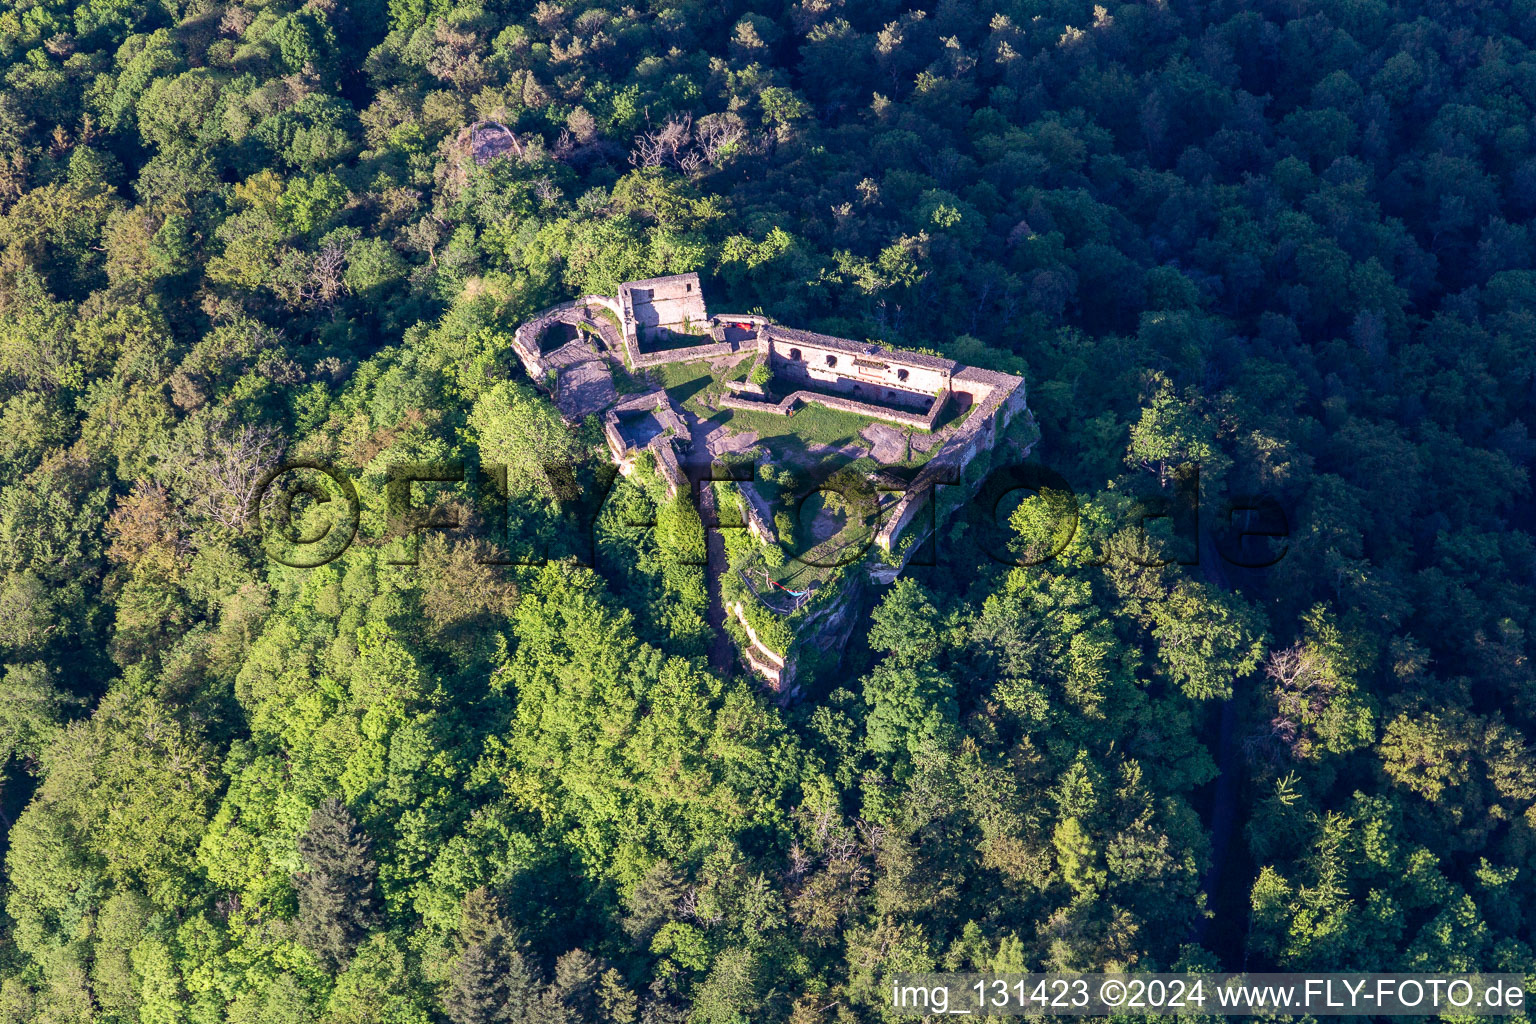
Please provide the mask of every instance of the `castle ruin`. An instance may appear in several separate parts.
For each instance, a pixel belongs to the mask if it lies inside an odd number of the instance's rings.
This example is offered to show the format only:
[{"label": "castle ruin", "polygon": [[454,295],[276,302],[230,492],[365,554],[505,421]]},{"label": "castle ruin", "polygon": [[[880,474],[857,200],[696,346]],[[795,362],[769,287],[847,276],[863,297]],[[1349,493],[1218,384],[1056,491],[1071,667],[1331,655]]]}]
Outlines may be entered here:
[{"label": "castle ruin", "polygon": [[[725,391],[709,407],[785,417],[813,404],[933,437],[934,450],[902,492],[881,504],[874,540],[887,559],[867,565],[869,580],[893,581],[923,537],[936,528],[938,486],[962,484],[966,467],[995,447],[1014,418],[1028,415],[1022,377],[961,364],[945,357],[786,327],[758,314],[709,314],[697,272],[623,283],[615,296],[589,295],[546,309],[516,329],[513,349],[532,379],[550,392],[566,421],[573,425],[598,415],[610,457],[624,474],[631,472],[642,453],[650,453],[671,497],[689,485],[682,467],[704,426],[693,412],[685,418],[667,391],[653,386],[641,394],[619,395],[611,371],[620,365],[637,377],[663,364],[708,361],[713,372],[753,361],[744,381],[737,369],[714,376]],[[758,641],[739,602],[728,608],[749,637],[743,655],[751,668],[784,692],[795,672],[792,652],[774,652]],[[739,482],[744,524],[759,543],[776,544],[772,510],[749,482]],[[830,608],[807,618],[827,618]]]},{"label": "castle ruin", "polygon": [[[724,382],[731,393],[719,398],[720,407],[789,417],[802,405],[814,404],[905,427],[931,432],[947,410],[962,421],[885,516],[875,541],[890,552],[939,484],[952,483],[977,455],[990,450],[1007,425],[1026,408],[1024,380],[1017,376],[960,364],[948,358],[786,327],[757,314],[709,314],[697,272],[622,283],[616,297],[591,295],[550,308],[516,329],[516,352],[533,380],[550,385],[563,414],[574,424],[588,414],[602,413],[611,456],[623,468],[640,449],[652,451],[671,492],[684,485],[678,459],[689,443],[688,431],[664,392],[618,401],[613,389],[594,388],[586,404],[575,399],[562,403],[561,378],[589,363],[615,359],[633,371],[668,363],[751,355],[775,383],[778,398],[752,380]],[[664,417],[667,427],[637,445],[620,427],[624,419],[642,414]]]}]

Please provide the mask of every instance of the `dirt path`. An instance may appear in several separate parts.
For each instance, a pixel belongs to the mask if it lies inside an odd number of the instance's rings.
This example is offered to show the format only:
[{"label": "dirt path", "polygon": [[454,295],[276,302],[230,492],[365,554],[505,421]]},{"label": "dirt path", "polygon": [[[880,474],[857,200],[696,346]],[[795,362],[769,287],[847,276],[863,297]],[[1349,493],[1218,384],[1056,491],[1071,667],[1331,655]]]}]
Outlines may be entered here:
[{"label": "dirt path", "polygon": [[757,435],[755,431],[733,431],[714,421],[702,419],[691,409],[681,405],[679,412],[690,433],[690,453],[701,457],[704,452],[714,459],[726,454],[738,454],[748,451],[757,444]]},{"label": "dirt path", "polygon": [[714,633],[709,652],[709,660],[712,670],[723,675],[730,673],[735,660],[733,643],[725,627],[725,615],[720,582],[729,567],[722,531],[718,528],[719,518],[714,487],[706,480],[699,488],[699,510],[705,529],[706,551],[706,583],[709,602],[706,618]]}]

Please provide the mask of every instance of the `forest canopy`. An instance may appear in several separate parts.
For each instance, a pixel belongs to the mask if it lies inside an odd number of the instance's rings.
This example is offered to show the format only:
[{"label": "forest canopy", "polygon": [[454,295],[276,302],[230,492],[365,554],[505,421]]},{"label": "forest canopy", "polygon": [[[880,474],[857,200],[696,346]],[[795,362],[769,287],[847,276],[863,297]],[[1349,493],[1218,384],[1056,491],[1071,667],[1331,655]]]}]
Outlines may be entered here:
[{"label": "forest canopy", "polygon": [[[0,1023],[477,1024],[887,1020],[886,971],[1237,970],[1536,971],[1536,692],[1530,424],[1536,421],[1536,2],[1413,0],[940,0],[449,3],[444,0],[11,0],[0,17]],[[515,326],[550,304],[688,270],[708,279],[712,304],[1024,376],[1040,439],[1031,456],[1071,484],[1078,526],[1059,537],[1048,492],[1001,516],[1017,566],[994,558],[996,523],[970,505],[939,526],[933,559],[855,601],[852,640],[807,667],[801,699],[781,702],[748,672],[713,669],[701,517],[645,470],[617,482],[576,551],[563,492],[531,469],[566,462],[583,487],[610,471],[596,424],[569,429],[511,352]],[[507,566],[467,531],[430,530],[405,558],[383,501],[392,465],[470,462],[524,467],[506,493],[517,538],[547,564]],[[272,559],[251,519],[256,481],[285,458],[345,467],[361,496],[360,541],[327,565],[297,569]],[[1266,495],[1288,518],[1283,555],[1265,570],[1231,566],[1205,544],[1165,560],[1135,510],[1174,493],[1195,464],[1207,536],[1228,496]],[[467,524],[480,515],[471,483],[417,485],[420,506]],[[477,159],[475,126],[495,122],[511,140],[495,159]]]}]

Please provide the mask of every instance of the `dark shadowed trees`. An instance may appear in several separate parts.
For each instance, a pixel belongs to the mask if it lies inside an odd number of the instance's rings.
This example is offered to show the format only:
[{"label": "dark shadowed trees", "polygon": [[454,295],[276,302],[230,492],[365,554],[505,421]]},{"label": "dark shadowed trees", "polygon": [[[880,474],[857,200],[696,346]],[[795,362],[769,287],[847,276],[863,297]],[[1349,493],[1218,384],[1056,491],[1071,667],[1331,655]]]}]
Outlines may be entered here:
[{"label": "dark shadowed trees", "polygon": [[321,803],[311,814],[307,828],[298,841],[298,851],[305,867],[292,878],[298,900],[297,937],[333,969],[345,966],[378,919],[376,887],[378,868],[372,857],[372,845],[348,808],[335,796]]}]

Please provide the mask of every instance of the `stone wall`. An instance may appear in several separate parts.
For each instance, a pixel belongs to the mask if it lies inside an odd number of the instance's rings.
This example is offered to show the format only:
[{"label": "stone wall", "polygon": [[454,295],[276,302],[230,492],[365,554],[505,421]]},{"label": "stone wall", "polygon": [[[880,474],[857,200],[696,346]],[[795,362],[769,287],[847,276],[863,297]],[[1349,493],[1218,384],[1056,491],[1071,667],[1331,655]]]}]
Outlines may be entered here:
[{"label": "stone wall", "polygon": [[972,396],[974,406],[966,420],[940,450],[920,471],[876,535],[876,543],[887,552],[892,551],[903,532],[929,501],[936,500],[935,486],[960,483],[964,470],[979,455],[990,450],[1015,416],[1026,408],[1026,389],[1021,377],[968,367],[953,376],[956,390]]},{"label": "stone wall", "polygon": [[603,414],[604,436],[614,461],[626,475],[638,451],[622,436],[621,420],[625,415],[650,414],[657,418],[664,432],[650,440],[644,447],[655,455],[657,471],[667,486],[669,496],[674,498],[686,484],[676,452],[675,437],[687,435],[686,426],[664,392],[656,391],[623,399]]},{"label": "stone wall", "polygon": [[628,446],[620,431],[617,419],[610,410],[604,417],[604,433],[612,459],[616,463],[622,462],[626,456]]},{"label": "stone wall", "polygon": [[646,447],[655,453],[658,472],[667,485],[669,498],[675,498],[686,484],[676,453],[675,446],[671,437],[657,437]]},{"label": "stone wall", "polygon": [[866,580],[855,573],[843,578],[835,599],[825,602],[798,622],[795,627],[795,646],[783,657],[761,646],[738,603],[732,603],[731,610],[746,632],[751,644],[742,652],[750,667],[775,687],[781,703],[786,704],[800,696],[800,688],[794,684],[801,658],[812,646],[828,654],[837,654],[839,661],[853,631],[866,609],[869,590]]},{"label": "stone wall", "polygon": [[697,272],[624,283],[620,285],[617,303],[625,345],[634,366],[655,365],[644,358],[661,354],[661,362],[677,361],[683,358],[701,358],[703,355],[679,356],[685,349],[677,349],[659,353],[640,353],[640,345],[660,333],[671,331],[683,332],[691,327],[706,328],[709,319]]},{"label": "stone wall", "polygon": [[619,304],[613,298],[597,295],[586,295],[578,299],[557,304],[547,308],[519,326],[514,333],[514,350],[532,379],[541,382],[545,368],[539,342],[545,330],[555,323],[588,324],[601,330],[601,325],[596,324],[587,314],[589,306],[598,306],[620,316]]},{"label": "stone wall", "polygon": [[594,294],[585,296],[578,300],[581,304],[598,305],[613,313],[622,326],[623,314],[622,308],[617,300],[612,297]]},{"label": "stone wall", "polygon": [[651,353],[641,353],[633,340],[626,333],[625,340],[626,351],[632,368],[639,369],[674,362],[681,362],[714,358],[733,353],[736,347],[728,342],[713,342],[701,345],[670,349]]},{"label": "stone wall", "polygon": [[930,479],[920,485],[919,481],[915,481],[893,507],[887,520],[876,534],[876,542],[883,551],[891,551],[902,533],[922,509],[933,494],[934,481]]},{"label": "stone wall", "polygon": [[[935,398],[935,393],[896,387],[884,382],[851,377],[834,370],[801,363],[775,359],[769,366],[780,380],[805,385],[823,392],[837,392],[855,400],[908,409],[924,414],[929,411]],[[941,385],[938,395],[947,393]]]},{"label": "stone wall", "polygon": [[717,400],[718,407],[788,417],[793,413],[796,397],[797,393],[777,403],[730,394],[720,396]]},{"label": "stone wall", "polygon": [[745,523],[752,536],[762,544],[777,544],[778,540],[776,531],[772,523],[771,511],[767,503],[756,490],[749,481],[736,481],[740,499],[740,504]]},{"label": "stone wall", "polygon": [[933,409],[924,414],[895,409],[866,402],[803,390],[796,390],[776,403],[750,399],[735,395],[723,395],[718,400],[719,407],[784,416],[791,416],[798,404],[815,403],[826,407],[929,431],[943,403],[936,401]]},{"label": "stone wall", "polygon": [[789,687],[793,679],[793,665],[787,662],[785,657],[763,645],[750,624],[740,603],[731,601],[729,608],[749,638],[749,647],[743,652],[752,668],[782,691]]},{"label": "stone wall", "polygon": [[690,323],[702,326],[708,319],[700,281],[696,272],[623,283],[618,298],[621,306],[631,319],[633,333],[639,336],[647,329],[662,328],[676,328]]},{"label": "stone wall", "polygon": [[906,393],[918,397],[936,395],[948,387],[952,364],[935,358],[892,351],[875,345],[780,328],[768,328],[773,369],[793,373],[797,367],[807,378],[830,384],[841,380],[889,390],[894,394]]}]

